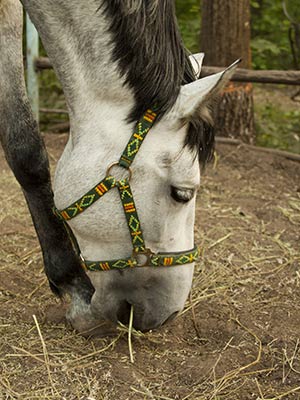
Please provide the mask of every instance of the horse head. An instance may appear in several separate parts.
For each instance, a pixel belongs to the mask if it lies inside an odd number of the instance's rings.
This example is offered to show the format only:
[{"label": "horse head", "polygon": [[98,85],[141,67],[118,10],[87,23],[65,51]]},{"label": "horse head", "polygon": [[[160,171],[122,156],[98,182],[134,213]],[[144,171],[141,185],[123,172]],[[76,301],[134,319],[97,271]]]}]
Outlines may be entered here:
[{"label": "horse head", "polygon": [[[183,308],[191,287],[195,260],[197,256],[197,250],[194,243],[194,226],[196,194],[200,184],[200,171],[199,160],[210,158],[213,147],[213,136],[209,109],[221,90],[232,76],[236,63],[223,72],[203,78],[182,86],[174,106],[156,122],[157,114],[149,109],[135,126],[122,154],[120,142],[110,144],[119,155],[114,160],[108,152],[105,143],[96,151],[101,163],[100,170],[106,171],[103,175],[104,179],[96,183],[97,204],[84,199],[88,196],[92,196],[94,192],[90,190],[70,206],[58,212],[60,216],[69,213],[66,219],[73,231],[82,253],[83,261],[95,290],[91,303],[88,307],[76,299],[76,292],[72,295],[73,300],[68,315],[70,321],[79,331],[92,332],[105,321],[128,323],[131,306],[134,310],[134,317],[133,321],[135,328],[144,331],[159,327],[179,313]],[[196,77],[200,75],[202,55],[192,57]],[[135,156],[130,162],[130,167],[126,165],[131,153]],[[151,124],[143,126],[143,118]],[[121,141],[124,146],[125,137]]]}]

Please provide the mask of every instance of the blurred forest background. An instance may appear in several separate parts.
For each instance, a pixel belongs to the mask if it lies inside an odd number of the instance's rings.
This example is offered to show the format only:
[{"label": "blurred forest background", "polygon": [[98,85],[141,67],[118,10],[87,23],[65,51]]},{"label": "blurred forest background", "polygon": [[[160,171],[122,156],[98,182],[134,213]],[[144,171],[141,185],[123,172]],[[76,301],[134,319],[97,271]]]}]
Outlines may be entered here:
[{"label": "blurred forest background", "polygon": [[[263,146],[273,147],[300,153],[300,95],[294,100],[290,99],[300,88],[277,85],[264,85],[254,84],[254,100],[256,143]],[[286,16],[283,9],[283,4],[281,0],[251,0],[251,35],[252,69],[261,69],[293,70],[299,68],[295,63],[290,45],[289,32],[292,23]],[[201,19],[201,0],[176,0],[177,17],[184,42],[189,51],[196,53],[200,51]],[[65,108],[61,88],[56,79],[53,71],[43,71],[40,75],[40,84],[41,108]],[[63,115],[57,115],[41,114],[41,129],[48,130],[50,124],[63,122],[67,117]],[[300,0],[290,0],[286,2],[289,12],[300,27]]]},{"label": "blurred forest background", "polygon": [[[297,87],[284,87],[280,85],[254,85],[254,99],[256,143],[263,146],[280,148],[300,153],[300,103],[290,100],[291,96],[297,92]],[[294,70],[296,67],[292,53],[289,36],[291,23],[284,13],[282,0],[251,0],[251,37],[252,69]],[[201,1],[197,0],[176,0],[177,13],[180,29],[184,39],[186,47],[192,52],[198,52],[201,32]],[[290,0],[286,2],[289,13],[300,26],[300,0]]]},{"label": "blurred forest background", "polygon": [[[253,69],[295,69],[292,56],[289,38],[289,30],[291,23],[285,15],[283,9],[282,0],[251,0],[251,45],[253,65]],[[201,32],[201,0],[199,5],[199,0],[176,0],[177,15],[181,32],[187,48],[194,53],[199,51],[199,40]],[[295,0],[287,2],[290,14],[300,23],[300,0]]]}]

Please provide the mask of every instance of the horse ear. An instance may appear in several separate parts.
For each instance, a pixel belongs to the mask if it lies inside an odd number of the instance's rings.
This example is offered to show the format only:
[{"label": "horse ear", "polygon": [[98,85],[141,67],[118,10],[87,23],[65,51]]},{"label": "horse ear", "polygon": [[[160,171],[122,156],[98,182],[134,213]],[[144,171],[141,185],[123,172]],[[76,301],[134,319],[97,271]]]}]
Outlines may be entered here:
[{"label": "horse ear", "polygon": [[203,53],[196,53],[198,54],[193,54],[189,56],[189,58],[195,73],[195,77],[198,79],[200,77],[201,69],[203,61],[205,54]]},{"label": "horse ear", "polygon": [[198,110],[203,110],[203,117],[207,116],[207,109],[215,99],[230,79],[241,60],[238,60],[225,70],[219,73],[203,78],[182,86],[177,100],[174,107],[174,111],[178,119],[184,119],[189,117],[194,114]]}]

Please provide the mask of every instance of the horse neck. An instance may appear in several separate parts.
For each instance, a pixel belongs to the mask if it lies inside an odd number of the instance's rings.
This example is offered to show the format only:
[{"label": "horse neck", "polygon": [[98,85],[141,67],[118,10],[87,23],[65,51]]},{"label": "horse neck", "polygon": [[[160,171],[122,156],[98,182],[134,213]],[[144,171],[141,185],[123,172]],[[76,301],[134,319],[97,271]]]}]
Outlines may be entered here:
[{"label": "horse neck", "polygon": [[113,45],[112,38],[109,32],[109,24],[98,4],[93,0],[80,1],[72,2],[64,2],[57,0],[50,2],[41,2],[37,0],[24,0],[25,7],[37,29],[57,75],[62,85],[70,113],[71,124],[74,120],[74,125],[81,116],[91,118],[94,114],[92,109],[102,103],[110,104],[121,103],[133,103],[133,98],[129,89],[124,86],[125,78],[121,76],[117,63],[112,61]]},{"label": "horse neck", "polygon": [[[77,98],[75,110],[70,113],[70,143],[73,149],[77,147],[79,151],[89,150],[89,154],[94,152],[99,154],[100,150],[109,147],[114,156],[120,155],[125,147],[133,128],[133,124],[128,122],[127,118],[131,109],[133,102],[128,101],[127,103],[118,101],[112,98],[107,100],[100,97],[96,99]],[[130,93],[128,97],[130,100]]]}]

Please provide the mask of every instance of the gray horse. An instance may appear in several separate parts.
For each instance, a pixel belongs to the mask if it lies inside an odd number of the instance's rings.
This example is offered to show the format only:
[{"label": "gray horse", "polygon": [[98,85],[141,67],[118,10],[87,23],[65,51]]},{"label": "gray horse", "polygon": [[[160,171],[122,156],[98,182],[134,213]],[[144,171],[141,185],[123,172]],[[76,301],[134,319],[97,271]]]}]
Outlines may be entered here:
[{"label": "gray horse", "polygon": [[134,326],[144,331],[158,327],[181,310],[190,291],[197,250],[194,243],[195,196],[200,183],[200,166],[212,157],[214,139],[209,111],[210,103],[232,75],[234,67],[216,75],[198,80],[202,56],[190,59],[182,43],[177,26],[173,0],[70,0],[22,0],[23,5],[37,29],[64,90],[70,117],[70,138],[58,164],[54,182],[54,196],[52,191],[46,150],[29,106],[24,83],[22,59],[22,5],[16,0],[0,0],[0,136],[7,160],[24,193],[42,249],[46,274],[53,292],[60,296],[68,294],[72,300],[67,317],[79,332],[90,331],[106,320],[127,323],[131,307],[134,306]]}]

